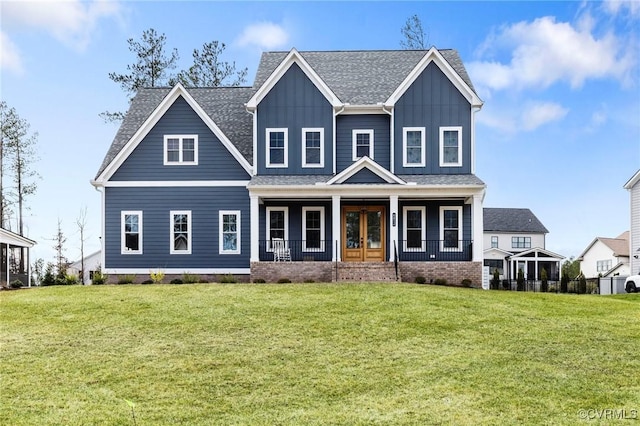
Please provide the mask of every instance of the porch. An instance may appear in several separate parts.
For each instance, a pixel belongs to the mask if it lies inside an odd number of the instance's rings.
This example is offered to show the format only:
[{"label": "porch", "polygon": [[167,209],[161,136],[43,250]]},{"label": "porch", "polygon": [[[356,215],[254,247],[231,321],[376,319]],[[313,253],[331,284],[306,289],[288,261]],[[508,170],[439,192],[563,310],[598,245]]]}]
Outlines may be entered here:
[{"label": "porch", "polygon": [[30,249],[36,244],[35,241],[31,240],[13,232],[0,228],[0,250],[1,254],[0,277],[0,286],[7,287],[13,283],[20,282],[21,286],[31,286],[30,261]]}]

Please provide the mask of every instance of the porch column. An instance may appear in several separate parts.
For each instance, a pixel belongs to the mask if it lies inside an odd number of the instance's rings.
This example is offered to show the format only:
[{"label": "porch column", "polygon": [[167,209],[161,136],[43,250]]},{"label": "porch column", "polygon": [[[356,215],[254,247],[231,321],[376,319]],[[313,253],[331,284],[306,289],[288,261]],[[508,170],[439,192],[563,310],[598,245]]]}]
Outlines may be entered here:
[{"label": "porch column", "polygon": [[484,239],[483,234],[483,207],[482,202],[485,194],[475,194],[472,198],[472,211],[473,231],[472,229],[473,237],[473,248],[472,261],[477,262],[483,262],[483,243]]},{"label": "porch column", "polygon": [[389,196],[391,226],[389,228],[389,234],[391,247],[389,249],[389,260],[390,262],[394,261],[394,248],[397,247],[398,235],[398,225],[399,221],[398,204],[398,196],[394,195]]},{"label": "porch column", "polygon": [[251,244],[250,255],[250,261],[255,262],[259,261],[259,197],[256,195],[250,195],[250,222],[251,226],[250,239]]},{"label": "porch column", "polygon": [[331,242],[332,248],[332,261],[340,261],[341,259],[340,255],[341,241],[341,216],[340,201],[341,197],[338,195],[332,195],[332,232],[333,238]]}]

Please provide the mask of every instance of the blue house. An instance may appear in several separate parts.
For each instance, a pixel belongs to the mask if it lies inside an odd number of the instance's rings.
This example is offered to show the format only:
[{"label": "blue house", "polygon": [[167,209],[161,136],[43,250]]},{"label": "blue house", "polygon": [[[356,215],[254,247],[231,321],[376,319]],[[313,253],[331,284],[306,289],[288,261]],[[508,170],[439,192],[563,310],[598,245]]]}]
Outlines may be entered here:
[{"label": "blue house", "polygon": [[282,277],[294,281],[381,280],[447,279],[452,285],[469,278],[476,286],[481,284],[483,257],[483,200],[486,186],[475,174],[474,115],[483,106],[456,51],[432,49],[425,51],[361,51],[267,52],[262,55],[253,87],[189,88],[182,87],[143,89],[136,95],[92,183],[102,192],[103,268],[109,275],[134,274],[145,280],[150,271],[161,270],[168,275],[197,274],[203,279],[215,280],[222,274],[232,274],[253,280],[276,281]]}]

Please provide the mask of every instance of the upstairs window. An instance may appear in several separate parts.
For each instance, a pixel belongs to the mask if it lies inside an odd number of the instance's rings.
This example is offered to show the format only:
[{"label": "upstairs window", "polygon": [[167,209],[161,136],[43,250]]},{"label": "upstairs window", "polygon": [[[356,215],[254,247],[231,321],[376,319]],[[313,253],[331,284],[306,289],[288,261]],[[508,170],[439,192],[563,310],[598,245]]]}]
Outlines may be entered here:
[{"label": "upstairs window", "polygon": [[531,248],[531,237],[512,237],[512,248],[519,249],[527,249]]},{"label": "upstairs window", "polygon": [[608,260],[601,260],[597,261],[597,272],[606,272],[610,270],[612,266],[612,260],[610,259]]},{"label": "upstairs window", "polygon": [[462,207],[441,207],[440,212],[440,237],[442,250],[447,251],[458,251],[462,250]]},{"label": "upstairs window", "polygon": [[198,165],[198,135],[164,135],[164,165]]},{"label": "upstairs window", "polygon": [[171,211],[171,240],[170,254],[191,254],[191,211]]},{"label": "upstairs window", "polygon": [[498,236],[491,236],[491,248],[498,248]]},{"label": "upstairs window", "polygon": [[266,167],[287,167],[288,163],[288,128],[277,128],[275,129],[266,129]]},{"label": "upstairs window", "polygon": [[404,224],[403,236],[404,242],[404,251],[425,251],[426,229],[426,207],[410,207],[408,206],[403,208]]},{"label": "upstairs window", "polygon": [[302,141],[303,145],[302,150],[302,167],[324,167],[324,128],[302,128]]},{"label": "upstairs window", "polygon": [[462,127],[440,127],[440,167],[447,167],[462,166]]},{"label": "upstairs window", "polygon": [[142,254],[142,211],[121,211],[121,254]]},{"label": "upstairs window", "polygon": [[367,156],[372,159],[374,158],[374,130],[360,130],[354,129],[352,133],[353,153],[353,161],[356,161],[362,157]]},{"label": "upstairs window", "polygon": [[240,211],[225,211],[221,210],[219,213],[219,252],[222,254],[240,254]]},{"label": "upstairs window", "polygon": [[403,167],[425,167],[425,127],[408,127],[403,129]]}]

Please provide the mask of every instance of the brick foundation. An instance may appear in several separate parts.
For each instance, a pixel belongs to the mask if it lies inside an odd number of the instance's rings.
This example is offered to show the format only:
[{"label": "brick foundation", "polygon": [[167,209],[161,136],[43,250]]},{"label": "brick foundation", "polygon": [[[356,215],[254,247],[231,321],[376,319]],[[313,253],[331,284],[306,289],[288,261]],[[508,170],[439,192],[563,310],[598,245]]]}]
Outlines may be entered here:
[{"label": "brick foundation", "polygon": [[415,282],[416,277],[421,276],[426,278],[426,283],[431,283],[438,279],[446,279],[447,285],[456,286],[460,286],[463,279],[470,279],[473,287],[481,288],[482,284],[482,262],[399,262],[402,281],[407,282]]},{"label": "brick foundation", "polygon": [[303,282],[312,280],[315,282],[331,282],[335,281],[335,262],[326,262],[304,261],[302,262],[251,262],[251,281],[260,280],[267,282],[277,282],[281,279],[288,279],[292,282]]}]

